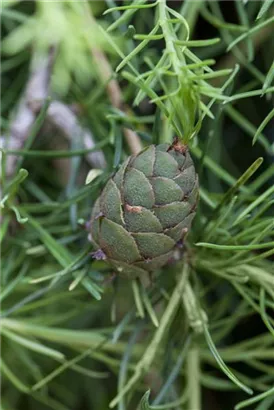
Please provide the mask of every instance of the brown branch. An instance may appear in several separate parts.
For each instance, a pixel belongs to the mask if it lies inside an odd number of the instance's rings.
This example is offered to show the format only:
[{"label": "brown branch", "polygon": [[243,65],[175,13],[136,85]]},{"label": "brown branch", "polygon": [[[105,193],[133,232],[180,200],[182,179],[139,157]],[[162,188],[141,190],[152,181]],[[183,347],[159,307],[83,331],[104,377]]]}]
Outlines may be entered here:
[{"label": "brown branch", "polygon": [[[33,56],[30,75],[16,113],[11,123],[10,132],[10,136],[2,141],[3,147],[6,140],[7,142],[6,149],[15,150],[22,149],[28,137],[36,118],[37,113],[40,109],[43,101],[47,98],[51,71],[53,63],[53,58],[54,54],[52,49],[47,57],[43,57],[35,55]],[[6,163],[6,173],[7,177],[11,177],[13,175],[16,168],[17,158],[16,156],[8,156]]]},{"label": "brown branch", "polygon": [[[91,53],[97,65],[98,69],[98,73],[103,81],[107,83],[106,87],[109,98],[113,106],[118,109],[124,112],[128,111],[127,107],[123,106],[123,98],[121,89],[117,80],[113,78],[113,71],[111,66],[105,54],[99,49],[92,45],[90,47]],[[142,144],[140,139],[136,132],[128,128],[124,128],[123,130],[125,138],[132,154],[136,154],[142,150]],[[84,3],[86,15],[89,24],[96,26],[96,21],[92,13],[92,11],[87,2]]]},{"label": "brown branch", "polygon": [[[61,102],[57,101],[53,101],[50,105],[47,112],[47,116],[46,120],[49,122],[50,126],[56,129],[65,137],[70,141],[77,138],[83,138],[83,142],[86,149],[90,149],[94,147],[95,143],[92,135],[90,131],[81,127],[78,120],[76,115],[68,106]],[[86,158],[89,163],[95,168],[104,168],[106,164],[105,158],[103,152],[99,150],[97,151],[86,154]]]},{"label": "brown branch", "polygon": [[[19,150],[23,148],[26,141],[35,122],[38,113],[49,94],[49,88],[55,53],[53,47],[47,55],[41,57],[34,54],[32,62],[32,69],[18,108],[10,127],[10,133],[9,137],[1,137],[0,143],[3,148],[11,150]],[[76,116],[70,108],[61,102],[53,101],[50,105],[47,112],[45,120],[45,127],[58,129],[70,142],[73,138],[82,137],[85,148],[89,149],[95,146],[93,135],[89,130],[82,128]],[[91,166],[97,168],[102,168],[106,166],[106,162],[102,151],[98,151],[86,154],[86,159]],[[6,176],[9,178],[14,174],[18,156],[8,155],[6,165]]]}]

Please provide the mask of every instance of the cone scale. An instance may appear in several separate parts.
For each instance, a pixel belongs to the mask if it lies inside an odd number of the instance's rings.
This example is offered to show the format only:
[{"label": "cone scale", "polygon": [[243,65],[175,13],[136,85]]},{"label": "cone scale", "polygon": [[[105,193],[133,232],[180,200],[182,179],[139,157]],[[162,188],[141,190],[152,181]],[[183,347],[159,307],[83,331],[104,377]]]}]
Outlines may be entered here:
[{"label": "cone scale", "polygon": [[198,179],[192,159],[186,146],[176,140],[172,145],[166,144],[152,145],[135,155],[130,156],[121,166],[114,176],[108,181],[102,193],[96,202],[92,212],[91,221],[91,235],[93,244],[97,250],[94,254],[95,258],[106,259],[119,274],[131,278],[152,272],[162,267],[172,258],[177,247],[181,245],[190,227],[195,214],[198,198]]}]

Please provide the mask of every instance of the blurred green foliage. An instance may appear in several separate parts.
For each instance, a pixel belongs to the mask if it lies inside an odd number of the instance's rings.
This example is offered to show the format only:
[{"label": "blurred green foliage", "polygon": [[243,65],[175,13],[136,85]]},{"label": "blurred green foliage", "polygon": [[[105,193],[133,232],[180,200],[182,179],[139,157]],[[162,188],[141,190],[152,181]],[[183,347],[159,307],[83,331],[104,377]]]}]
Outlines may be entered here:
[{"label": "blurred green foliage", "polygon": [[[273,246],[274,163],[273,114],[273,2],[159,1],[153,3],[137,0],[116,4],[113,0],[84,2],[41,2],[2,2],[2,133],[9,136],[12,120],[28,78],[32,56],[36,53],[47,54],[49,47],[56,46],[57,50],[51,81],[51,95],[77,106],[79,121],[92,132],[96,143],[95,148],[103,150],[108,166],[85,186],[88,168],[85,156],[89,151],[79,135],[64,144],[58,135],[41,129],[49,108],[46,103],[21,151],[4,148],[2,155],[2,221],[0,235],[2,251],[1,293],[2,377],[2,408],[6,410],[47,409],[66,410],[107,409],[111,402],[118,410],[133,409],[240,409],[251,405],[258,410],[273,408],[274,289]],[[125,126],[135,131],[144,145],[171,140],[175,132],[188,142],[200,176],[200,204],[192,231],[188,237],[182,262],[162,269],[147,289],[137,281],[130,282],[118,278],[112,283],[110,268],[102,261],[93,262],[83,220],[88,220],[92,206],[109,176],[130,152],[122,133]],[[103,81],[92,51],[94,47],[105,54],[115,73],[109,79],[118,78],[124,101],[132,110],[123,111],[110,105],[108,82]],[[5,179],[5,164],[10,154],[20,157],[13,179]]]}]

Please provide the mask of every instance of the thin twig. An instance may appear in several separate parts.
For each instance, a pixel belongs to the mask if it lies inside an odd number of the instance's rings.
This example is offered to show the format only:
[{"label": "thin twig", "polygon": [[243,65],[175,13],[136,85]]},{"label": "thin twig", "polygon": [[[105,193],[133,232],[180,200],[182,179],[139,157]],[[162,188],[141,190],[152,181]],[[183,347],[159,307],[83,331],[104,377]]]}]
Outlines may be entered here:
[{"label": "thin twig", "polygon": [[199,347],[194,347],[189,350],[187,360],[187,367],[189,390],[189,410],[201,410],[201,395],[200,374],[199,351]]},{"label": "thin twig", "polygon": [[[111,66],[105,54],[101,50],[91,44],[90,47],[91,53],[93,57],[98,68],[98,73],[103,81],[107,83],[106,87],[109,98],[113,106],[126,113],[129,110],[123,104],[123,98],[121,89],[117,80],[113,78],[113,71]],[[125,138],[132,154],[136,154],[141,151],[142,147],[141,141],[137,133],[130,129],[124,128],[123,130]],[[88,19],[88,24],[95,26],[97,24],[93,16],[92,11],[87,2],[83,5],[85,6],[86,15]]]}]

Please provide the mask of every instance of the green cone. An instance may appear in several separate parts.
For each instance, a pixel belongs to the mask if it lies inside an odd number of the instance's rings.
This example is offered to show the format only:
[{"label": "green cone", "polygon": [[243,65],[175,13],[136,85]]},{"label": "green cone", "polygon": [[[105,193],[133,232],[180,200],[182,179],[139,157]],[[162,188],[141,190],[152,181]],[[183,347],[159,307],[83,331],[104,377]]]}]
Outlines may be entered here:
[{"label": "green cone", "polygon": [[144,273],[153,271],[165,265],[172,257],[177,245],[181,243],[189,229],[194,216],[198,198],[198,178],[190,155],[186,147],[177,142],[172,145],[164,144],[150,146],[138,154],[130,156],[121,166],[115,175],[107,183],[101,195],[96,202],[91,216],[91,232],[92,240],[97,250],[95,257],[106,259],[118,272],[128,277],[134,277]]}]

